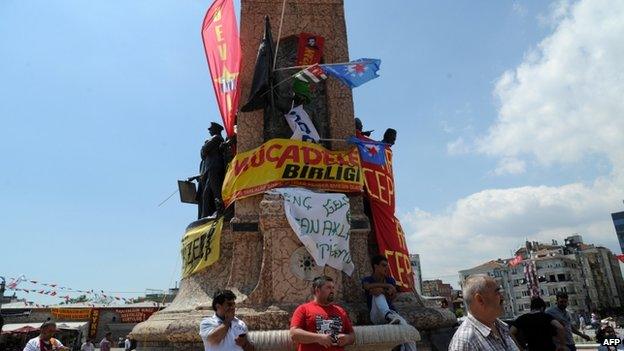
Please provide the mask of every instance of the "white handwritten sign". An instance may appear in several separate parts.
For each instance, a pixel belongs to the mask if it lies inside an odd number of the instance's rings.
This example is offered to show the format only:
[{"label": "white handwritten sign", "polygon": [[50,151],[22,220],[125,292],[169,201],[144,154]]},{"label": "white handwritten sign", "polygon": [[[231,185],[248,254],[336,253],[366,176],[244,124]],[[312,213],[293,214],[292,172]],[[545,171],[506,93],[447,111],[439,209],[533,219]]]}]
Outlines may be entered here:
[{"label": "white handwritten sign", "polygon": [[334,193],[318,193],[302,188],[277,188],[268,192],[283,195],[285,212],[288,221],[294,231],[319,266],[327,265],[343,271],[350,276],[354,269],[349,247],[350,227],[350,206],[348,197],[344,194]]}]

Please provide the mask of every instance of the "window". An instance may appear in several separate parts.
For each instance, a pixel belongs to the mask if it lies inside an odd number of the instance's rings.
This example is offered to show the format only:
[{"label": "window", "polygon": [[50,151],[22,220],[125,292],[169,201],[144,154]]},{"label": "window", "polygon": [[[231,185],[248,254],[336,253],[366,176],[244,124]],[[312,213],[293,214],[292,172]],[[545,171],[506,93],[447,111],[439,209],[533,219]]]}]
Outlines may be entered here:
[{"label": "window", "polygon": [[566,281],[566,279],[565,274],[557,274],[557,280],[560,281]]},{"label": "window", "polygon": [[550,275],[549,277],[549,281],[552,282],[556,282],[556,278],[555,275]]}]

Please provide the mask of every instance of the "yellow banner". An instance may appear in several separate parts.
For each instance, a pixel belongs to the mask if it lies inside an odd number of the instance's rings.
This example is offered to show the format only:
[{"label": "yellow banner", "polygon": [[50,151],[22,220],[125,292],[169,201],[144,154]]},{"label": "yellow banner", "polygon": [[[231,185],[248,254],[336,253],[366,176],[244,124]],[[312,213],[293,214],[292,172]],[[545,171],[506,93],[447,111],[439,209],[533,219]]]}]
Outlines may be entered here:
[{"label": "yellow banner", "polygon": [[91,310],[90,308],[51,308],[51,312],[52,316],[55,320],[89,320],[90,316]]},{"label": "yellow banner", "polygon": [[238,154],[233,159],[226,174],[222,190],[222,195],[225,205],[229,206],[235,200],[262,193],[268,189],[285,186],[301,186],[339,192],[358,192],[363,189],[363,181],[359,153],[355,147],[347,151],[330,151],[317,144],[287,139],[272,139],[255,149]]},{"label": "yellow banner", "polygon": [[221,218],[207,222],[191,228],[187,230],[182,240],[182,247],[181,251],[182,257],[182,277],[185,278],[190,275],[198,272],[208,267],[218,260],[220,255],[220,239],[223,222],[223,216]]}]

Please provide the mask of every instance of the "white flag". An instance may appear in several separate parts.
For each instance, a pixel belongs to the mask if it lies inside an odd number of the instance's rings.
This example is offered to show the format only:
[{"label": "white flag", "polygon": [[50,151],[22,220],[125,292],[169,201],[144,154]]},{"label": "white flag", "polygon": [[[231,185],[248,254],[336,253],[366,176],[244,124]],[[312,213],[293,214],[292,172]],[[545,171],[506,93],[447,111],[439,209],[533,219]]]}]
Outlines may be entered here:
[{"label": "white flag", "polygon": [[287,219],[293,230],[315,261],[318,266],[328,265],[344,272],[350,276],[353,272],[354,266],[350,252],[349,240],[350,234],[350,204],[347,196],[339,193],[318,193],[302,188],[278,188],[267,191],[270,193],[279,193],[284,199],[284,208]]},{"label": "white flag", "polygon": [[290,139],[304,141],[319,142],[320,137],[309,116],[303,108],[303,104],[295,107],[289,112],[285,115],[284,115],[289,125],[293,131],[293,135]]}]

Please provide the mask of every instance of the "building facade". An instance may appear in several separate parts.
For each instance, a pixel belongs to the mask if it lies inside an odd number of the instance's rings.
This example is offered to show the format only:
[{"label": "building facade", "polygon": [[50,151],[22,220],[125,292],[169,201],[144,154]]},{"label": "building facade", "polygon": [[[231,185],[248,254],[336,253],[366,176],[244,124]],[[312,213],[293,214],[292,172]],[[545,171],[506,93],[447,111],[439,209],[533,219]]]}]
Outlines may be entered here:
[{"label": "building facade", "polygon": [[414,276],[414,285],[419,295],[422,295],[422,282],[423,282],[422,278],[422,274],[419,254],[410,254],[409,257],[410,258],[410,262]]},{"label": "building facade", "polygon": [[513,292],[511,286],[510,270],[505,260],[499,260],[493,260],[472,268],[460,271],[459,272],[460,285],[463,289],[464,282],[468,276],[475,274],[485,274],[494,278],[497,283],[501,286],[504,293],[504,310],[502,318],[513,318],[514,314],[514,305]]},{"label": "building facade", "polygon": [[505,295],[504,318],[512,318],[529,311],[531,295],[525,269],[529,265],[533,265],[537,277],[539,294],[549,306],[556,304],[556,295],[559,291],[568,293],[569,310],[575,313],[587,313],[595,311],[604,311],[621,307],[622,303],[620,297],[624,292],[624,280],[618,263],[612,252],[606,248],[583,243],[581,235],[574,235],[565,239],[565,245],[559,245],[555,240],[550,244],[535,242],[527,242],[525,247],[516,251],[516,257],[521,257],[523,261],[514,263],[511,258],[491,261],[470,269],[459,271],[460,286],[469,275],[481,273],[493,276],[503,289]]},{"label": "building facade", "polygon": [[422,295],[430,297],[444,297],[449,305],[453,299],[452,297],[453,289],[451,285],[443,282],[439,279],[434,280],[427,280],[423,281],[422,288]]},{"label": "building facade", "polygon": [[619,212],[613,213],[611,215],[614,225],[620,246],[620,253],[624,253],[624,210],[623,212]]}]

